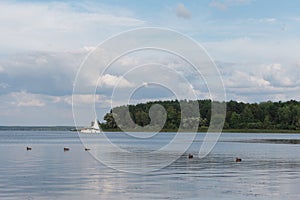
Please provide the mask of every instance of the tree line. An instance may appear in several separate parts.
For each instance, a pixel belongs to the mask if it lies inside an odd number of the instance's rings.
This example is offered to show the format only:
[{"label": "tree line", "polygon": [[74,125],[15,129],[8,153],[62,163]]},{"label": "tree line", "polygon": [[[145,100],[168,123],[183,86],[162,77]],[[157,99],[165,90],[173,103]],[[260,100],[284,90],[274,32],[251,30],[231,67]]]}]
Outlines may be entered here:
[{"label": "tree line", "polygon": [[[142,103],[135,105],[125,105],[114,108],[104,116],[105,122],[100,125],[104,129],[116,129],[126,127],[130,127],[134,129],[137,125],[143,127],[164,122],[163,127],[162,128],[166,130],[177,130],[180,126],[187,129],[191,128],[196,123],[199,129],[206,128],[210,125],[212,101],[210,100],[179,100],[170,100],[168,101],[157,101]],[[224,129],[275,129],[298,130],[300,129],[300,102],[298,101],[292,100],[284,102],[272,102],[270,101],[258,103],[246,103],[234,101],[225,102],[226,106],[226,114],[224,126]],[[154,113],[150,108],[154,105],[160,105],[165,109],[154,109]],[[181,105],[185,106],[181,110]],[[222,102],[213,102],[217,104]],[[155,117],[151,117],[151,111],[153,116]]]}]

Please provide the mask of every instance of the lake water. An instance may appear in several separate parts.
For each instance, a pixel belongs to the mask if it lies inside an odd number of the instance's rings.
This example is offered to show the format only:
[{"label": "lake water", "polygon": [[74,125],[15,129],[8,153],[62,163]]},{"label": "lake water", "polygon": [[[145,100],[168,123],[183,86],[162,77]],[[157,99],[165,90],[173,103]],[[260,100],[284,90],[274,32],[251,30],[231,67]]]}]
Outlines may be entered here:
[{"label": "lake water", "polygon": [[[170,165],[160,170],[146,174],[138,174],[119,171],[103,164],[96,159],[92,143],[85,143],[91,150],[85,151],[77,132],[59,131],[0,131],[0,199],[28,199],[155,199],[285,199],[300,199],[300,144],[283,144],[270,142],[279,139],[300,141],[300,134],[269,134],[223,133],[221,137],[211,153],[203,159],[199,159],[196,155],[192,160],[186,157],[190,153],[197,155],[205,134],[198,134],[191,146],[181,157]],[[109,133],[111,141],[125,149],[130,149],[136,153],[140,151],[147,152],[167,144],[175,133],[162,133],[150,140],[134,141],[120,133]],[[116,156],[114,168],[122,168],[129,163],[126,156],[123,160]],[[97,141],[97,135],[81,135],[83,141]],[[114,156],[110,149],[104,147],[100,150],[107,155]],[[244,160],[239,163],[235,163],[235,157],[240,157]],[[172,156],[172,151],[165,155],[160,155],[159,159],[165,156]],[[27,151],[25,146],[31,146],[33,150]],[[67,147],[71,150],[64,152],[63,147]]]}]

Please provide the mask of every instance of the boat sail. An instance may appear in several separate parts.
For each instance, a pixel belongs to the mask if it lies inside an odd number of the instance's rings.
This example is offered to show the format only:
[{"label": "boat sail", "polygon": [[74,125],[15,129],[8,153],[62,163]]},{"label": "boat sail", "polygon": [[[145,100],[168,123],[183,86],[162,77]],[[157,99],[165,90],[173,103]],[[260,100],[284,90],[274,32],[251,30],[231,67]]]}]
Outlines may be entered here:
[{"label": "boat sail", "polygon": [[89,127],[84,128],[79,131],[82,133],[100,133],[101,131],[100,126],[99,128],[99,124],[97,118],[95,118],[95,120],[91,122],[91,126]]}]

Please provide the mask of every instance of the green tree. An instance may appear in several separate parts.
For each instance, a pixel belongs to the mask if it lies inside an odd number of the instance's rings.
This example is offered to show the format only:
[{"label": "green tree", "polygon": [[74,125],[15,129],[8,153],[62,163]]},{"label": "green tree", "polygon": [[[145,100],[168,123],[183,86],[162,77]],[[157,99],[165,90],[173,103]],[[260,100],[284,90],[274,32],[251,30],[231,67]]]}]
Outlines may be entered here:
[{"label": "green tree", "polygon": [[148,125],[150,123],[150,119],[147,113],[143,111],[137,111],[135,115],[136,123],[138,125],[143,127],[144,126]]},{"label": "green tree", "polygon": [[240,128],[241,119],[240,114],[238,114],[235,112],[233,112],[231,116],[231,118],[229,124],[230,128]]},{"label": "green tree", "polygon": [[245,127],[243,128],[249,128],[249,124],[253,122],[254,122],[254,117],[249,105],[245,106],[245,107],[241,114],[241,121],[244,125]]},{"label": "green tree", "polygon": [[108,113],[104,116],[104,120],[106,120],[105,127],[105,128],[112,129],[117,128],[117,125],[114,118],[112,113],[110,113],[112,112]]}]

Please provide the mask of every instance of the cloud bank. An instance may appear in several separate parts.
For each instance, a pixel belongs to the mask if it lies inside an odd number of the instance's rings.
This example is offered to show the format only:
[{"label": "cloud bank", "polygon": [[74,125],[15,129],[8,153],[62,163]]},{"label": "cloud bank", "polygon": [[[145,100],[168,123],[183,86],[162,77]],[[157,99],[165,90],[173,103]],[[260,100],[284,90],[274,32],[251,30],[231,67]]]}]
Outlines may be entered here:
[{"label": "cloud bank", "polygon": [[[85,57],[102,41],[119,32],[134,28],[152,25],[182,30],[184,34],[192,37],[203,45],[216,62],[222,76],[228,100],[232,99],[240,101],[253,102],[276,100],[300,99],[300,80],[299,37],[300,27],[298,10],[293,11],[297,6],[290,7],[286,10],[274,6],[274,10],[281,10],[280,15],[271,9],[268,13],[260,12],[262,2],[246,0],[214,0],[209,3],[202,1],[173,4],[155,2],[145,7],[128,2],[118,5],[111,3],[105,3],[79,1],[75,2],[39,1],[14,2],[4,1],[0,2],[0,100],[1,104],[0,125],[32,125],[36,124],[53,125],[72,125],[73,121],[71,105],[73,86],[77,71]],[[141,54],[127,55],[114,64],[112,69],[95,80],[90,80],[91,74],[87,73],[81,81],[85,84],[101,87],[97,89],[95,95],[82,93],[77,96],[78,102],[84,110],[88,104],[95,101],[100,119],[110,109],[112,92],[115,84],[119,82],[120,90],[124,93],[130,89],[136,89],[132,103],[144,102],[149,100],[173,98],[175,96],[164,88],[152,85],[148,78],[152,76],[185,91],[189,95],[196,94],[201,98],[211,98],[204,81],[198,77],[194,76],[185,63],[173,58],[149,53],[147,58]],[[133,73],[125,76],[123,72],[130,68],[147,62],[153,58],[177,71],[178,77],[168,79],[167,72],[161,73],[148,70],[153,68],[144,68]],[[186,75],[191,83],[198,87],[188,87],[179,76]],[[116,105],[128,104],[121,96],[115,100]],[[81,125],[89,125],[90,119],[83,115]],[[90,73],[99,73],[103,67],[101,63]],[[242,11],[245,6],[253,6],[248,15]],[[174,45],[179,45],[173,40]],[[139,84],[143,87],[137,88]]]}]

